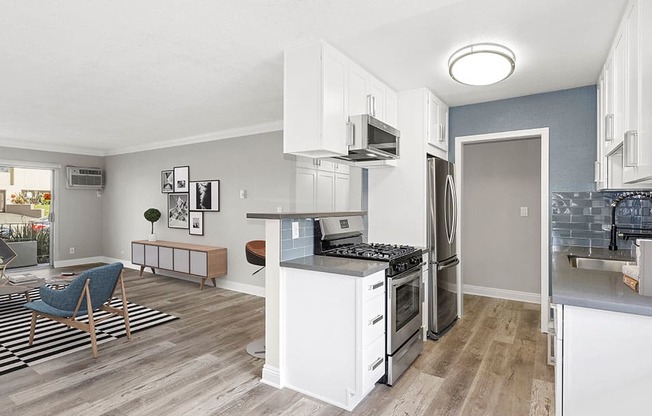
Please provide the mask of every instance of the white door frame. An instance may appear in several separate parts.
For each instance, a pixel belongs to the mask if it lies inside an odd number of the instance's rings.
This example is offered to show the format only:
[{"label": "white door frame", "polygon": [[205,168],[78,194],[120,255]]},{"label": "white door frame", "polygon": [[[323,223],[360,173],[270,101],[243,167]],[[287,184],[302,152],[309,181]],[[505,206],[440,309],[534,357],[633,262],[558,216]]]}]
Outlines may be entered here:
[{"label": "white door frame", "polygon": [[[540,138],[541,176],[540,196],[541,200],[541,243],[540,247],[541,271],[540,275],[541,285],[541,332],[548,332],[549,308],[549,241],[550,237],[549,224],[550,219],[549,212],[550,201],[549,176],[549,128],[542,128],[465,136],[455,137],[455,167],[458,207],[461,206],[463,176],[464,146],[470,144],[536,138]],[[462,274],[463,260],[457,270],[458,298],[458,313],[461,318],[463,311],[462,299],[463,293]],[[457,223],[457,251],[461,259],[465,259],[462,250],[462,241],[461,225],[463,221],[461,210],[458,210],[459,221]]]}]

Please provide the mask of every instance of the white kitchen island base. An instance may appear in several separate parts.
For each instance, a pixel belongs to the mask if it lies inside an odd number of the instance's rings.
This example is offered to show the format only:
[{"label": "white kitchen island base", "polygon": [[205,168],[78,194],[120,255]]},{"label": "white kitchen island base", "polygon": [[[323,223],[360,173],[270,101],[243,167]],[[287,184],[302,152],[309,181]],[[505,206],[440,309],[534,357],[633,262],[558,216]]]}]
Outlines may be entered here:
[{"label": "white kitchen island base", "polygon": [[385,272],[381,271],[365,277],[357,277],[299,269],[283,268],[281,280],[282,303],[281,314],[283,324],[281,328],[282,340],[283,385],[297,391],[350,411],[360,403],[385,373]]}]

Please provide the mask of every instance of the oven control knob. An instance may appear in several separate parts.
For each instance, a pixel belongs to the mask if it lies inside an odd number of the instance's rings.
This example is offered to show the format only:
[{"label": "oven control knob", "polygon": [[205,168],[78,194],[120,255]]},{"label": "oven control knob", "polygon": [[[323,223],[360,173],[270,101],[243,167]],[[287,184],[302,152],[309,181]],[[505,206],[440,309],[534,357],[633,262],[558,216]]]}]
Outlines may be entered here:
[{"label": "oven control knob", "polygon": [[411,259],[410,257],[410,264],[414,265],[415,264],[419,263],[421,261],[420,258],[416,257],[412,257]]},{"label": "oven control knob", "polygon": [[407,268],[407,264],[404,262],[400,262],[395,265],[396,270],[400,272],[402,272],[406,270]]}]

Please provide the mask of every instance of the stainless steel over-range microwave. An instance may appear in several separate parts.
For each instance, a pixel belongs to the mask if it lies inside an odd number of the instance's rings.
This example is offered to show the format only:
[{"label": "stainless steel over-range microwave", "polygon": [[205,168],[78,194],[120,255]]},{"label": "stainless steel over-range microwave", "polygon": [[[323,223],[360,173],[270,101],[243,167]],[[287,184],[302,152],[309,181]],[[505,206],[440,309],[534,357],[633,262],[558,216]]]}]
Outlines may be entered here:
[{"label": "stainless steel over-range microwave", "polygon": [[349,159],[362,161],[365,160],[386,160],[397,159],[399,156],[399,149],[400,131],[381,121],[367,114],[352,116],[349,119],[351,128],[349,132]]}]

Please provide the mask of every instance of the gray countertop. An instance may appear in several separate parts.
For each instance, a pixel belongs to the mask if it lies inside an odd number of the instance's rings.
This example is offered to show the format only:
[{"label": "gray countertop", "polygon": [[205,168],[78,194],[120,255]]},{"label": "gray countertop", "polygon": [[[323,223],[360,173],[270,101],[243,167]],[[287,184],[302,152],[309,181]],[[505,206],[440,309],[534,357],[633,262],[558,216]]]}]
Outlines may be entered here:
[{"label": "gray countertop", "polygon": [[365,211],[349,211],[345,212],[294,212],[272,213],[247,213],[246,217],[252,219],[276,219],[301,218],[313,218],[332,217],[355,216],[362,216],[368,213]]},{"label": "gray countertop", "polygon": [[620,250],[615,252],[599,248],[571,247],[555,248],[552,254],[552,303],[593,308],[597,309],[635,314],[652,316],[652,297],[639,295],[622,282],[622,273],[580,269],[571,267],[568,257],[570,255],[607,259],[613,259],[633,261],[630,250]]},{"label": "gray countertop", "polygon": [[385,270],[388,266],[388,262],[368,260],[362,260],[339,257],[334,257],[314,255],[281,262],[279,266],[284,267],[315,271],[359,277],[365,277],[374,273]]}]

